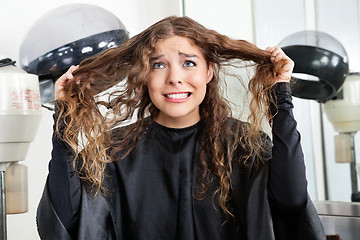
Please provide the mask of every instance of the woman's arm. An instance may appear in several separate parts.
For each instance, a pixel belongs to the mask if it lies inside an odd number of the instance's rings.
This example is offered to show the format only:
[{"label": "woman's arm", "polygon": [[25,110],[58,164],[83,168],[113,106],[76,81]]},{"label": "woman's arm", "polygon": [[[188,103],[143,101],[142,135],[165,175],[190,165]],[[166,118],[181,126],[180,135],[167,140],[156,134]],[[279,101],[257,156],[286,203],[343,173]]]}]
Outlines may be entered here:
[{"label": "woman's arm", "polygon": [[289,82],[291,78],[292,71],[294,67],[294,62],[284,53],[280,47],[276,46],[265,49],[271,54],[271,60],[274,64],[281,61],[284,64],[281,73],[276,81],[278,82],[274,87],[274,97],[276,102],[276,106],[270,106],[273,118],[272,129],[273,139],[272,158],[270,161],[269,186],[269,193],[275,205],[282,207],[290,207],[294,209],[305,206],[307,197],[307,184],[305,172],[304,158],[300,142],[300,135],[296,128],[297,124],[294,118],[292,111],[293,107]]},{"label": "woman's arm", "polygon": [[270,167],[269,180],[269,193],[274,203],[280,207],[290,207],[295,209],[306,205],[307,197],[307,184],[305,172],[304,158],[300,142],[300,135],[296,128],[297,124],[294,118],[292,111],[293,106],[290,94],[290,83],[282,82],[275,84],[275,94],[277,105],[277,111],[274,105],[271,109],[274,115],[272,129],[273,139],[272,158],[269,163]]}]

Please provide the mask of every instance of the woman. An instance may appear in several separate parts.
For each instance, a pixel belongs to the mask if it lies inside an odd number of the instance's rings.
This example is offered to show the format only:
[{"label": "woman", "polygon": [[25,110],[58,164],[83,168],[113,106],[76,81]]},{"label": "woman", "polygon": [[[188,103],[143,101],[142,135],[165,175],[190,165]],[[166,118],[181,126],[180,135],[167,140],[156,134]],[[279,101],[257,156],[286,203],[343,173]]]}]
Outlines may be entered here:
[{"label": "woman", "polygon": [[[323,229],[316,212],[307,196],[305,170],[299,135],[292,112],[289,82],[294,64],[278,47],[269,47],[264,51],[245,41],[234,40],[205,28],[188,17],[170,17],[162,20],[130,39],[121,46],[84,61],[77,67],[73,67],[56,82],[57,109],[54,116],[55,122],[52,158],[49,168],[49,176],[42,199],[39,204],[37,220],[40,236],[44,239],[249,239],[324,239]],[[251,95],[249,124],[231,118],[231,110],[228,103],[220,94],[220,71],[222,65],[231,65],[233,60],[252,62],[256,70],[248,85]],[[97,93],[120,81],[121,88],[113,91],[106,102],[95,97]],[[264,119],[269,121],[272,127],[273,142],[260,130]],[[117,126],[131,119],[135,114],[137,121],[123,128]],[[110,111],[105,117],[100,111],[100,106],[106,106]]]}]

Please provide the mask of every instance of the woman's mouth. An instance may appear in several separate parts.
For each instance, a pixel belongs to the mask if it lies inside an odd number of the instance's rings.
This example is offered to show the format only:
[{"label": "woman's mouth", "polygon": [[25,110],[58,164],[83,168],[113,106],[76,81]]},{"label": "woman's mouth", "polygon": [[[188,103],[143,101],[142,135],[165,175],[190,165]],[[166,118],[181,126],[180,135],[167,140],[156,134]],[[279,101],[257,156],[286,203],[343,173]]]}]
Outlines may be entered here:
[{"label": "woman's mouth", "polygon": [[189,92],[184,92],[182,93],[172,93],[166,94],[164,95],[166,100],[173,103],[180,103],[188,100],[191,95],[191,93]]},{"label": "woman's mouth", "polygon": [[165,94],[165,97],[173,99],[181,99],[189,97],[190,93],[172,93],[170,94]]}]

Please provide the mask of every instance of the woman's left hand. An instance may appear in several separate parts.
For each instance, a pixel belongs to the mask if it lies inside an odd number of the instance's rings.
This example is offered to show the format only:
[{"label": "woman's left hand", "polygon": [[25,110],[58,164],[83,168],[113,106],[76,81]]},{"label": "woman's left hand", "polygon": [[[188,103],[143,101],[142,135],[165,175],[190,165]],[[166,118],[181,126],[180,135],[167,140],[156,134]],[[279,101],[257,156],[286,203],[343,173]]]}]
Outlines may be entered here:
[{"label": "woman's left hand", "polygon": [[294,63],[293,60],[288,57],[279,46],[276,46],[272,47],[268,47],[264,50],[271,54],[271,58],[270,59],[273,64],[274,64],[280,61],[284,61],[284,65],[282,69],[282,71],[278,79],[277,78],[277,82],[289,82],[291,78],[292,72],[294,67]]}]

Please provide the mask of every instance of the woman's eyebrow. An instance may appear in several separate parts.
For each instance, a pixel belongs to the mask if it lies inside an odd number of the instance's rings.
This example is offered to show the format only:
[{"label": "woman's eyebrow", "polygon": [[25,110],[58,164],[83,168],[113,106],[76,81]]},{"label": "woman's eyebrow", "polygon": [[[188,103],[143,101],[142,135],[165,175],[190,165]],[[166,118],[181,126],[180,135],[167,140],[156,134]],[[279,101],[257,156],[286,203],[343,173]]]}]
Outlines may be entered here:
[{"label": "woman's eyebrow", "polygon": [[150,58],[149,61],[151,62],[155,60],[157,60],[163,57],[164,55],[165,54],[160,54],[160,55]]},{"label": "woman's eyebrow", "polygon": [[[177,53],[181,56],[184,56],[188,58],[200,58],[195,54],[189,54],[181,52]],[[150,58],[149,61],[150,62],[157,60],[165,56],[165,54],[160,54],[160,55]]]},{"label": "woman's eyebrow", "polygon": [[179,55],[182,55],[188,58],[200,58],[195,54],[188,54],[181,52],[179,52]]}]

